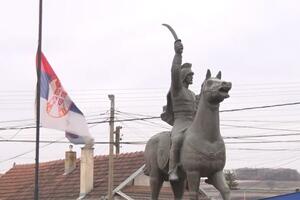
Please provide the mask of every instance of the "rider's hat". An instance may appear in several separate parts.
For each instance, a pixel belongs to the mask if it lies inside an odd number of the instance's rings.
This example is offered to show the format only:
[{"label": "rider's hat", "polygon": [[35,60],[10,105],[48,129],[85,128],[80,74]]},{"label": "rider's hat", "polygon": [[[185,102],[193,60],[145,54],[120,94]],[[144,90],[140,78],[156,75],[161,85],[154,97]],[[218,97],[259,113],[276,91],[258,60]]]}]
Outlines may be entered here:
[{"label": "rider's hat", "polygon": [[187,75],[191,74],[195,74],[194,73],[191,69],[192,65],[191,63],[183,63],[185,64],[181,65],[181,80],[184,81]]}]

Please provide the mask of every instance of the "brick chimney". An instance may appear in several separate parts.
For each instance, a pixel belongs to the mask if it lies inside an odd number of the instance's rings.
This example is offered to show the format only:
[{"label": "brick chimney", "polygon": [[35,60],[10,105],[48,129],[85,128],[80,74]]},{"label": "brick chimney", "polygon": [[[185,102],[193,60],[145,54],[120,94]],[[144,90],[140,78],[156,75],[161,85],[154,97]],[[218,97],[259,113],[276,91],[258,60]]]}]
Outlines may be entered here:
[{"label": "brick chimney", "polygon": [[65,154],[65,171],[64,175],[66,175],[72,172],[76,167],[76,152],[72,151],[73,146],[71,144],[69,147],[69,151],[66,151]]},{"label": "brick chimney", "polygon": [[81,152],[80,171],[80,197],[83,197],[90,192],[93,188],[93,184],[94,180],[93,181],[94,175],[94,157],[93,152],[94,150],[93,145],[85,145],[85,146],[81,148]]}]

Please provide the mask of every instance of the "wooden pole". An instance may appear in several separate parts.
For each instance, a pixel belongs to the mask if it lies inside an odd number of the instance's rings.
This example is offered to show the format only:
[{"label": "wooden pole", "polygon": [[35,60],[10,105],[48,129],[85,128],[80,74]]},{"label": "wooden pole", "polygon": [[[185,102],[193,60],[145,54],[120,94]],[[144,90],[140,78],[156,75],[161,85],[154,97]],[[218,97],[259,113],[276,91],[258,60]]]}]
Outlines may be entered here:
[{"label": "wooden pole", "polygon": [[109,149],[109,166],[108,183],[108,200],[112,200],[113,198],[112,192],[113,190],[113,159],[114,135],[114,120],[115,104],[115,100],[114,95],[108,95],[109,98],[111,102],[110,115],[110,123],[109,121],[110,128],[110,132]]},{"label": "wooden pole", "polygon": [[122,127],[121,126],[117,126],[116,128],[115,135],[115,144],[116,152],[115,150],[116,155],[119,155],[120,151],[120,131]]}]

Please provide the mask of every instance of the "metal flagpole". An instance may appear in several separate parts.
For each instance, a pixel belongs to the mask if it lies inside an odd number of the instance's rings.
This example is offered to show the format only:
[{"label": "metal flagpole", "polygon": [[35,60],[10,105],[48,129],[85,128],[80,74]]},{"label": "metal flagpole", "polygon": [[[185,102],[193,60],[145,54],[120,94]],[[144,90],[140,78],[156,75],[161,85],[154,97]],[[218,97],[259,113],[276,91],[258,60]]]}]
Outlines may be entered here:
[{"label": "metal flagpole", "polygon": [[40,91],[41,63],[41,58],[42,38],[42,0],[39,0],[39,17],[38,42],[37,61],[37,80],[36,99],[36,148],[35,167],[35,185],[34,196],[34,200],[38,200],[39,198],[39,147],[40,127]]}]

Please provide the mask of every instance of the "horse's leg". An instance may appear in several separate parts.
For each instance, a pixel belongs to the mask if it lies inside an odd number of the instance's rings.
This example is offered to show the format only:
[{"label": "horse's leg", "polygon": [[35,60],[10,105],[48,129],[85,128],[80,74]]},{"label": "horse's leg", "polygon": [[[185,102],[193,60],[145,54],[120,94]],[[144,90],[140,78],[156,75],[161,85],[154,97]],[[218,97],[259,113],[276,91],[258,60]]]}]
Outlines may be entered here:
[{"label": "horse's leg", "polygon": [[173,192],[175,198],[173,199],[178,200],[182,200],[184,192],[184,189],[185,183],[184,179],[181,178],[177,181],[170,181],[170,182]]},{"label": "horse's leg", "polygon": [[200,181],[200,173],[197,171],[187,171],[186,174],[187,174],[187,178],[189,190],[189,196],[190,200],[198,200],[199,189]]},{"label": "horse's leg", "polygon": [[163,180],[162,176],[161,176],[157,174],[158,175],[152,176],[150,176],[150,180],[151,192],[151,200],[158,200],[159,195],[160,191],[161,188],[164,181]]},{"label": "horse's leg", "polygon": [[230,190],[227,184],[224,176],[223,171],[218,171],[209,178],[211,182],[212,185],[221,193],[223,200],[230,200]]}]

